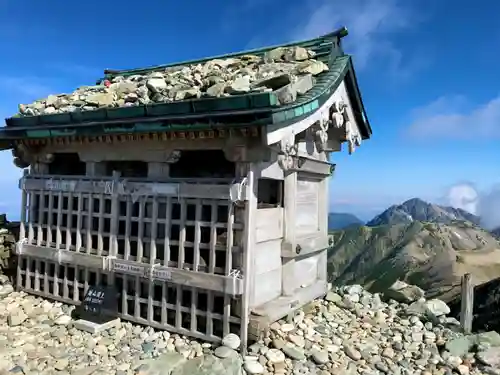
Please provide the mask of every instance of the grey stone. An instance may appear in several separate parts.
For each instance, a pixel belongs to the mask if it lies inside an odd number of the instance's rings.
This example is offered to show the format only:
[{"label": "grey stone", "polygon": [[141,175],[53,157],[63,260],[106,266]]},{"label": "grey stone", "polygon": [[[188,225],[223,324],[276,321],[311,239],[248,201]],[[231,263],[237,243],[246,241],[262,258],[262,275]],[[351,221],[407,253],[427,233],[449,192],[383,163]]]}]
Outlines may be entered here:
[{"label": "grey stone", "polygon": [[447,350],[451,355],[456,356],[462,357],[471,350],[474,345],[476,340],[474,336],[463,336],[447,341],[445,345],[445,350]]},{"label": "grey stone", "polygon": [[8,322],[9,326],[17,326],[23,323],[28,317],[24,312],[24,311],[20,309],[15,309],[17,310],[12,311],[8,317]]},{"label": "grey stone", "polygon": [[398,280],[390,286],[383,294],[387,297],[403,303],[411,303],[416,301],[424,297],[425,293],[422,289],[417,286],[411,285],[399,280]]},{"label": "grey stone", "polygon": [[274,90],[278,89],[291,83],[291,78],[290,74],[279,74],[269,77],[263,79],[255,82],[252,85],[252,87],[266,87],[271,89]]},{"label": "grey stone", "polygon": [[450,313],[450,309],[446,304],[446,303],[440,300],[436,299],[432,299],[425,302],[426,309],[426,313],[431,316],[434,317],[438,317],[449,314]]},{"label": "grey stone", "polygon": [[492,347],[487,349],[476,354],[476,358],[482,363],[485,365],[495,367],[500,367],[500,348],[498,347]]},{"label": "grey stone", "polygon": [[250,77],[248,76],[243,76],[245,77],[240,77],[238,78],[227,86],[226,85],[225,92],[226,92],[230,94],[242,94],[246,93],[250,91]]},{"label": "grey stone", "polygon": [[[265,354],[266,358],[273,364],[281,363],[285,361],[285,354],[279,349],[269,349]],[[282,347],[283,349],[284,345],[284,343]]]},{"label": "grey stone", "polygon": [[356,361],[361,359],[362,357],[360,352],[356,349],[350,345],[346,344],[344,346],[344,351],[347,356]]},{"label": "grey stone", "polygon": [[326,301],[335,303],[340,302],[342,301],[342,297],[336,293],[331,291],[329,292],[328,292],[325,298]]},{"label": "grey stone", "polygon": [[216,348],[214,352],[214,355],[220,358],[225,358],[236,355],[237,353],[235,350],[230,348],[226,346],[220,346]]},{"label": "grey stone", "polygon": [[303,350],[291,344],[286,344],[282,349],[283,353],[287,356],[292,359],[298,360],[302,360],[306,358]]},{"label": "grey stone", "polygon": [[5,284],[1,286],[0,287],[0,298],[3,298],[7,296],[13,292],[14,290],[13,286],[9,284]]},{"label": "grey stone", "polygon": [[102,92],[104,93],[99,93],[91,94],[86,97],[86,102],[90,105],[92,105],[100,107],[108,107],[112,105],[114,101],[114,96],[112,92]]},{"label": "grey stone", "polygon": [[223,345],[230,348],[235,350],[238,349],[241,343],[241,339],[236,335],[231,333],[224,337],[222,341],[222,345]]},{"label": "grey stone", "polygon": [[251,360],[244,362],[244,368],[247,373],[252,375],[255,374],[261,374],[265,372],[265,370],[264,366],[257,361]]},{"label": "grey stone", "polygon": [[328,71],[328,66],[324,63],[323,62],[312,59],[310,60],[305,61],[297,66],[297,71],[300,73],[304,74],[308,74],[317,75],[325,71]]},{"label": "grey stone", "polygon": [[161,78],[152,78],[147,81],[146,86],[151,92],[155,93],[159,93],[167,89],[167,84],[164,78],[160,77]]},{"label": "grey stone", "polygon": [[329,356],[327,351],[321,350],[312,350],[311,355],[314,362],[321,365],[327,363],[329,360]]}]

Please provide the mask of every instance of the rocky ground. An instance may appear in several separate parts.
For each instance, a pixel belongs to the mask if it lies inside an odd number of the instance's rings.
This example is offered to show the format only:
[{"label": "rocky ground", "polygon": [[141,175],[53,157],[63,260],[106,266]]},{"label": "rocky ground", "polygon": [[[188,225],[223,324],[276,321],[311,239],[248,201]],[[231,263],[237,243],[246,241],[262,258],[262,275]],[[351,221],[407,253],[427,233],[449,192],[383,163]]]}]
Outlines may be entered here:
[{"label": "rocky ground", "polygon": [[280,47],[267,52],[264,56],[248,55],[235,58],[215,59],[203,63],[157,69],[153,72],[124,76],[116,76],[110,81],[105,80],[101,85],[80,87],[70,94],[51,95],[28,105],[20,105],[18,116],[30,116],[93,110],[99,108],[125,107],[148,104],[170,102],[203,97],[219,97],[258,92],[275,91],[280,105],[293,102],[297,96],[303,94],[314,86],[314,76],[328,70],[328,66],[319,60],[314,59],[314,52],[300,47]]},{"label": "rocky ground", "polygon": [[[420,299],[410,304],[400,303],[393,300],[385,303],[378,294],[373,295],[354,285],[330,291],[324,300],[315,301],[307,306],[288,322],[276,322],[261,341],[250,346],[248,355],[243,358],[236,351],[240,344],[238,336],[230,335],[225,338],[222,346],[216,347],[173,334],[123,322],[117,327],[103,333],[94,335],[72,328],[71,307],[13,291],[4,278],[0,292],[0,374],[13,374],[130,375],[197,375],[201,374],[228,375],[244,374],[343,374],[352,375],[399,374],[403,375],[466,374],[500,374],[500,335],[494,332],[464,337],[458,332],[457,320],[445,316],[450,310],[443,301]],[[404,285],[393,290],[392,297],[400,300],[411,301],[422,296],[419,290]]]}]

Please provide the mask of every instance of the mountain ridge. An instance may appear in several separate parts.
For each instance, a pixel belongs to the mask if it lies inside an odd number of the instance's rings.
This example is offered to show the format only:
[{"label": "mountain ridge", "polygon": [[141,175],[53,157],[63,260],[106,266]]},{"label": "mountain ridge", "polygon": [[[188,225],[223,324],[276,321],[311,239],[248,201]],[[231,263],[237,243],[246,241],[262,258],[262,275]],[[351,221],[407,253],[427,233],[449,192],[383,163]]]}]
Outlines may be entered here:
[{"label": "mountain ridge", "polygon": [[458,221],[447,224],[413,221],[414,222],[372,227],[364,226],[332,232],[334,244],[328,252],[328,274],[330,282],[341,285],[357,283],[364,286],[373,292],[378,292],[387,288],[398,279],[417,285],[427,291],[428,295],[443,298],[448,300],[456,296],[460,291],[460,278],[465,273],[472,273],[476,281],[483,283],[500,276],[500,243],[488,232],[467,221]]},{"label": "mountain ridge", "polygon": [[443,206],[427,202],[419,198],[413,198],[397,205],[393,205],[366,223],[366,226],[372,227],[382,225],[389,225],[405,223],[407,224],[415,221],[430,222],[448,224],[457,221],[467,221],[480,226],[480,217],[461,209],[448,206]]}]

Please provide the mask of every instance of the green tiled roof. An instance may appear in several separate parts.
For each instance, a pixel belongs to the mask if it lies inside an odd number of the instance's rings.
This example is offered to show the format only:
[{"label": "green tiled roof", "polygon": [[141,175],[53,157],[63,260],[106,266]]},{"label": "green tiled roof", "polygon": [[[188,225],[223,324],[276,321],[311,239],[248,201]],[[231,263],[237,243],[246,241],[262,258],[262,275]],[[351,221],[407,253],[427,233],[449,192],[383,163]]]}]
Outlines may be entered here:
[{"label": "green tiled roof", "polygon": [[167,67],[200,63],[217,58],[237,57],[250,54],[260,56],[277,47],[299,46],[315,52],[315,59],[323,61],[329,66],[329,70],[316,76],[316,82],[313,88],[290,104],[278,106],[276,94],[272,92],[244,94],[221,98],[207,98],[168,103],[159,103],[120,108],[104,108],[91,111],[86,111],[25,117],[14,117],[6,120],[6,127],[0,130],[0,140],[31,138],[37,134],[42,137],[51,136],[67,136],[85,134],[106,134],[124,132],[128,133],[150,131],[185,130],[195,128],[211,128],[214,124],[228,126],[247,126],[294,122],[312,113],[326,101],[345,78],[349,76],[351,89],[354,93],[355,111],[360,117],[359,123],[366,127],[360,130],[365,138],[370,136],[371,130],[366,117],[357,85],[351,57],[343,53],[340,44],[340,39],[347,34],[347,29],[343,28],[325,36],[305,41],[199,60],[147,68],[115,71],[107,70],[103,79],[111,79],[116,76],[123,76],[148,73],[157,70],[163,70]]}]

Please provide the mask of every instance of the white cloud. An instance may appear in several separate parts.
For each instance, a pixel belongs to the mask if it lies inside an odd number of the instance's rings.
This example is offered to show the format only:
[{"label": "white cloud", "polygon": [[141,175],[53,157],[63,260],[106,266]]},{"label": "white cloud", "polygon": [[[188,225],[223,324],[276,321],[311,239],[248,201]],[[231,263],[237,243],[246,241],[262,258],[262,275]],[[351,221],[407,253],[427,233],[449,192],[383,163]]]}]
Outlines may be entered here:
[{"label": "white cloud", "polygon": [[36,100],[53,93],[52,88],[40,79],[35,77],[13,76],[0,76],[0,94],[4,98],[11,98],[13,93],[24,99],[28,98],[31,100]]},{"label": "white cloud", "polygon": [[[347,26],[349,31],[349,36],[345,39],[346,46],[355,57],[357,65],[360,69],[365,68],[372,57],[384,57],[389,59],[398,66],[402,57],[401,53],[388,38],[389,35],[412,26],[410,19],[410,9],[402,1],[394,0],[353,0],[348,2],[344,1],[314,1],[308,2],[308,9],[301,9],[300,17],[305,20],[298,24],[292,34],[293,39],[303,39],[315,37],[333,31],[336,27]],[[302,16],[308,13],[308,17]]]},{"label": "white cloud", "polygon": [[481,223],[484,228],[489,229],[493,229],[500,226],[500,185],[496,185],[485,191],[481,191],[475,188],[474,184],[465,182],[454,185],[449,190],[447,196],[447,203],[451,206],[464,209],[481,217]]},{"label": "white cloud", "polygon": [[416,109],[412,114],[412,121],[408,131],[412,137],[418,137],[426,139],[429,137],[463,138],[486,137],[496,137],[500,136],[499,126],[500,122],[500,95],[484,103],[474,106],[463,96],[444,96],[423,107]]},{"label": "white cloud", "polygon": [[[409,30],[420,24],[423,19],[420,9],[429,9],[421,4],[426,0],[418,0],[418,9],[415,3],[402,0],[352,0],[348,1],[332,0],[306,0],[297,5],[290,5],[289,11],[280,9],[281,16],[275,18],[269,25],[259,29],[247,45],[248,48],[312,38],[326,34],[346,25],[350,34],[343,41],[345,50],[354,56],[357,69],[361,70],[372,65],[374,60],[386,64],[384,72],[399,76],[407,75],[427,63],[427,57],[423,58],[421,54],[415,53],[410,56],[405,56],[401,50],[393,41],[393,37],[404,31]],[[245,0],[244,11],[232,9],[230,18],[235,22],[237,20],[243,22],[267,7],[262,4],[262,0]],[[412,50],[415,52],[417,48],[413,46]],[[274,8],[267,11],[273,13]]]}]

